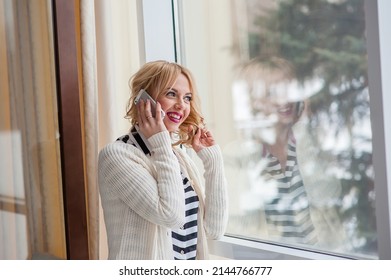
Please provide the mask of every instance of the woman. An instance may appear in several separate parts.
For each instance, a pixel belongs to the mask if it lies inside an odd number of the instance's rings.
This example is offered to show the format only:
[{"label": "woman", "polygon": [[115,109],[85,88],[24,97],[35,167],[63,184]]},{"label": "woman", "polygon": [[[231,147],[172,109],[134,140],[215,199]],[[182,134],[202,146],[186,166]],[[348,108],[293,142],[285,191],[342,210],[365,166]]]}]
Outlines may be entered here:
[{"label": "woman", "polygon": [[291,64],[281,58],[273,57],[262,57],[251,61],[241,69],[238,81],[246,85],[238,94],[246,94],[252,118],[245,126],[241,125],[243,138],[231,144],[224,149],[228,179],[232,188],[229,193],[236,191],[239,195],[233,195],[230,202],[231,208],[231,215],[228,232],[237,234],[237,229],[245,226],[249,236],[268,240],[297,245],[307,245],[329,250],[342,251],[346,243],[344,229],[339,217],[337,205],[341,190],[341,183],[331,171],[335,165],[336,160],[330,156],[327,156],[313,140],[312,133],[308,132],[309,112],[304,106],[310,102],[305,99],[305,92],[292,90],[296,80],[295,70]]},{"label": "woman", "polygon": [[[98,167],[100,192],[107,232],[109,253],[109,259],[208,259],[207,238],[217,239],[223,235],[227,221],[227,193],[221,152],[212,135],[203,125],[203,119],[198,108],[198,98],[193,79],[190,71],[178,64],[164,61],[147,62],[130,80],[131,95],[126,116],[130,119],[132,125],[129,133],[103,148],[99,155]],[[204,164],[204,186],[194,163],[181,146],[191,147],[195,151]],[[135,105],[135,98],[142,88],[156,101],[155,115],[150,102],[141,100]]]},{"label": "woman", "polygon": [[272,102],[268,105],[269,113],[275,115],[275,123],[273,126],[274,137],[273,141],[267,142],[264,141],[261,146],[263,158],[267,159],[265,167],[261,174],[266,182],[276,190],[273,199],[264,203],[266,221],[268,227],[269,235],[277,240],[286,242],[313,245],[317,243],[317,237],[310,213],[310,207],[306,191],[298,161],[296,150],[296,139],[292,128],[299,118],[303,110],[304,102]]}]

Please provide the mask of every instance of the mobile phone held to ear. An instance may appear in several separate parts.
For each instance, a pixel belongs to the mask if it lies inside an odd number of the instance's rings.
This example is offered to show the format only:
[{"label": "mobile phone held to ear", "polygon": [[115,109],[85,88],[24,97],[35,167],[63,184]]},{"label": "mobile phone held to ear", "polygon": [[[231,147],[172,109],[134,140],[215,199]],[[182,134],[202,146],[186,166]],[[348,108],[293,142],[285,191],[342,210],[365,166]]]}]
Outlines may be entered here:
[{"label": "mobile phone held to ear", "polygon": [[[134,104],[136,104],[140,101],[138,100],[142,100],[145,102],[148,100],[150,100],[151,108],[151,113],[153,117],[155,117],[156,109],[156,101],[143,89],[141,89],[138,94],[134,101]],[[163,118],[165,117],[165,113],[162,109],[161,111],[161,117]]]}]

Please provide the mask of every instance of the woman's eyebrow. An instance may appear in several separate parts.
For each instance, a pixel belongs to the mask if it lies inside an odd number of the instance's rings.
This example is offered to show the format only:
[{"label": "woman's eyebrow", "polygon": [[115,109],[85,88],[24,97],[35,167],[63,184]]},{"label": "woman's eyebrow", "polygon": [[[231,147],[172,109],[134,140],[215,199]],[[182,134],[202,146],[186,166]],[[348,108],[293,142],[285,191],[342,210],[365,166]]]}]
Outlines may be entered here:
[{"label": "woman's eyebrow", "polygon": [[179,92],[174,88],[170,87],[170,88],[165,89],[168,91],[172,91]]},{"label": "woman's eyebrow", "polygon": [[[178,90],[174,88],[168,88],[165,90],[170,91],[176,91],[174,92],[178,93]],[[185,95],[193,95],[192,92],[187,92],[189,93],[185,93]]]}]

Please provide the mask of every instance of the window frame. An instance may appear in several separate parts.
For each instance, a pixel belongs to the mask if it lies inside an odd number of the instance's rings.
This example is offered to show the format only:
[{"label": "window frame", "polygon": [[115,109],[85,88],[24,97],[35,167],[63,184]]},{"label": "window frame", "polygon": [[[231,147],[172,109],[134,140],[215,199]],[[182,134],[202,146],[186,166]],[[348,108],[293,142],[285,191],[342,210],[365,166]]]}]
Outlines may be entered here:
[{"label": "window frame", "polygon": [[391,185],[388,176],[391,172],[391,152],[385,143],[391,143],[391,113],[385,110],[386,105],[391,103],[391,97],[385,93],[391,91],[391,83],[390,79],[386,79],[387,75],[391,69],[391,55],[388,51],[391,46],[391,41],[388,35],[386,26],[390,25],[391,19],[387,12],[391,10],[391,3],[386,0],[365,0],[367,35],[369,85],[372,132],[373,136],[372,142],[373,148],[373,159],[375,174],[375,201],[378,242],[378,253],[379,259],[391,259],[391,233],[390,229],[391,221],[390,217]]},{"label": "window frame", "polygon": [[[387,26],[391,25],[391,17],[386,13],[391,10],[391,2],[387,0],[365,0],[365,16],[367,31],[368,66],[371,119],[373,135],[373,161],[376,179],[375,200],[378,243],[378,259],[391,259],[391,222],[390,218],[391,184],[387,175],[391,173],[391,152],[386,143],[391,143],[391,112],[385,111],[385,106],[391,103],[391,96],[387,96],[386,92],[391,92],[391,79],[386,79],[386,73],[391,73],[391,55],[387,50],[391,49],[391,39],[387,34]],[[144,28],[145,39],[140,41],[141,52],[145,54],[145,60],[162,59],[184,63],[183,56],[186,50],[181,39],[181,29],[180,0],[167,0],[159,1],[159,12],[154,11],[157,5],[149,5],[152,0],[138,0],[141,7],[139,11],[142,15],[141,28],[148,26],[159,26],[159,32],[164,32],[166,40],[157,44],[156,31]],[[295,247],[290,247],[267,242],[247,240],[225,235],[221,240],[210,241],[210,253],[218,257],[236,259],[357,259],[357,256],[347,256],[328,252],[312,251]],[[164,43],[164,49],[170,51],[164,51],[160,47]],[[366,259],[364,255],[361,259]]]},{"label": "window frame", "polygon": [[[78,54],[77,25],[78,17],[77,10],[79,6],[77,1],[57,0],[52,0],[54,44],[56,67],[56,77],[58,105],[59,130],[60,138],[61,163],[63,194],[67,259],[74,260],[83,260],[90,259],[89,251],[90,247],[88,236],[88,228],[87,205],[86,199],[87,195],[84,173],[83,139],[81,126],[82,114],[80,107],[80,97],[81,85],[79,79],[80,60]],[[47,257],[52,258],[52,256],[37,255],[32,257],[37,259]]]}]

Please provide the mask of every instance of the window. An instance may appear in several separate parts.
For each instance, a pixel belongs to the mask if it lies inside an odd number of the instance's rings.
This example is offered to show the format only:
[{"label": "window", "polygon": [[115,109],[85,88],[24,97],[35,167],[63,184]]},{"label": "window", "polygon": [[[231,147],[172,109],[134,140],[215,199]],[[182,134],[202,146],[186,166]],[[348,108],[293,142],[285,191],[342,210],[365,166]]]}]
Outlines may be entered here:
[{"label": "window", "polygon": [[[370,104],[377,93],[368,88],[368,53],[366,11],[376,4],[358,0],[348,1],[248,1],[178,1],[181,54],[180,60],[194,72],[202,98],[206,120],[223,148],[230,190],[230,219],[226,243],[254,242],[248,246],[256,247],[260,244],[278,246],[274,248],[297,248],[302,250],[355,258],[378,258],[379,242],[376,221],[376,191],[384,186],[375,182]],[[283,145],[277,145],[282,132],[278,133],[275,126],[296,109],[299,117],[291,123]],[[280,146],[289,146],[291,150],[282,150]]]},{"label": "window", "polygon": [[377,257],[377,247],[373,161],[372,156],[372,134],[370,120],[364,1],[267,1],[236,1],[233,8],[234,13],[233,54],[237,66],[233,68],[236,73],[232,87],[234,120],[238,137],[227,146],[226,164],[230,174],[232,206],[229,234],[297,246],[356,256]]},{"label": "window", "polygon": [[[190,68],[195,75],[208,127],[213,131],[224,152],[230,189],[230,221],[226,237],[222,241],[212,242],[212,252],[223,257],[248,259],[255,258],[348,258],[381,259],[390,258],[390,232],[389,189],[387,182],[387,162],[389,158],[384,140],[389,138],[387,118],[383,117],[383,102],[389,101],[383,93],[388,84],[381,78],[382,70],[388,67],[386,49],[388,42],[382,32],[388,18],[386,1],[345,0],[293,1],[179,1],[173,1],[175,40],[171,45],[177,50],[176,60]],[[277,132],[276,123],[280,126],[284,118],[291,114],[283,147],[288,146],[289,150],[278,148],[277,141],[282,134]],[[291,187],[295,193],[289,197],[284,194]]]}]

